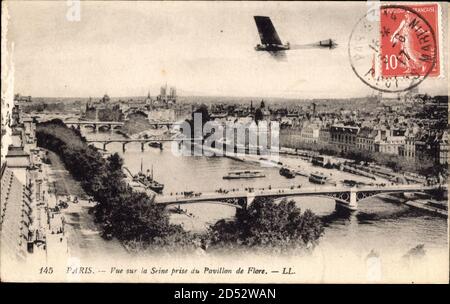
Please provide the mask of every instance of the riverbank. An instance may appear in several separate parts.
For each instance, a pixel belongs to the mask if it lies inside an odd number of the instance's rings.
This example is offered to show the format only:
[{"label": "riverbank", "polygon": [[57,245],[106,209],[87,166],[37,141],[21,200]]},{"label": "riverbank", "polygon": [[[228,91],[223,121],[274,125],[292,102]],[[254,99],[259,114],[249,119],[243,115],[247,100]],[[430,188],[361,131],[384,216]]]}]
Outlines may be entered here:
[{"label": "riverbank", "polygon": [[406,201],[404,204],[413,208],[429,212],[434,215],[435,215],[446,218],[448,217],[448,201],[439,201],[429,200],[423,199],[425,200],[418,200]]},{"label": "riverbank", "polygon": [[237,153],[228,154],[224,151],[206,146],[202,146],[194,143],[194,149],[197,149],[215,156],[222,155],[227,158],[231,159],[235,161],[245,162],[258,165],[262,167],[279,169],[283,167],[287,167],[291,169],[301,176],[305,177],[309,177],[311,173],[321,173],[328,176],[336,183],[346,180],[352,180],[356,182],[368,184],[379,183],[391,184],[392,182],[386,178],[369,176],[355,173],[354,171],[343,171],[333,168],[327,168],[313,165],[309,160],[300,157],[289,153],[282,148],[279,155],[275,154],[271,155],[261,155]]}]

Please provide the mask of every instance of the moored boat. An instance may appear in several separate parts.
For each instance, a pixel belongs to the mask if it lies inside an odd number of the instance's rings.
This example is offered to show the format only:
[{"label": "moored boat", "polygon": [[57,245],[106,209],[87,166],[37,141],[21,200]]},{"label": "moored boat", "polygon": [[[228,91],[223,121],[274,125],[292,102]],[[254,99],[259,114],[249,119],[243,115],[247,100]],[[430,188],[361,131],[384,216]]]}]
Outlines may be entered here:
[{"label": "moored boat", "polygon": [[162,192],[164,188],[164,184],[160,183],[155,180],[154,181],[153,172],[153,167],[152,165],[152,169],[150,174],[148,169],[146,174],[143,173],[142,164],[142,158],[141,161],[141,169],[139,173],[133,176],[133,181],[137,182],[150,189],[158,193],[162,193]]},{"label": "moored boat", "polygon": [[288,178],[294,178],[296,176],[296,172],[293,170],[287,167],[282,167],[279,171],[280,175],[284,176]]},{"label": "moored boat", "polygon": [[256,170],[240,170],[238,171],[232,171],[227,174],[228,175],[223,176],[223,179],[236,179],[247,178],[245,179],[252,178],[262,178],[266,176],[260,171]]},{"label": "moored boat", "polygon": [[163,146],[161,142],[155,141],[151,141],[153,142],[149,142],[148,145],[151,147],[156,148],[163,149]]},{"label": "moored boat", "polygon": [[324,184],[330,181],[328,176],[324,174],[319,172],[314,172],[316,173],[311,173],[309,177],[309,181],[313,183],[320,184]]},{"label": "moored boat", "polygon": [[179,204],[178,206],[174,208],[170,208],[169,211],[170,212],[176,214],[187,214],[187,211],[181,208]]}]

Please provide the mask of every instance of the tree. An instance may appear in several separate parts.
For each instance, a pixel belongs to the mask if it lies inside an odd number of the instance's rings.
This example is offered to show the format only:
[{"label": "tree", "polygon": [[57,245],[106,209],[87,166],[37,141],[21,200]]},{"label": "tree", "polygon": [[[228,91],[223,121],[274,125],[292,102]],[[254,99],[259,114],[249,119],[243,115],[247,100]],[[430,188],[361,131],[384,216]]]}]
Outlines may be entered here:
[{"label": "tree", "polygon": [[108,162],[108,169],[115,172],[118,171],[122,171],[123,161],[123,160],[119,155],[118,153],[113,153],[115,154],[110,155],[107,160]]},{"label": "tree", "polygon": [[[208,108],[205,104],[201,104],[199,108],[192,112],[190,120],[185,120],[189,123],[191,131],[191,137],[194,138],[198,138],[203,136],[203,128],[206,123],[211,120],[209,113]],[[201,116],[201,129],[197,129],[199,123],[195,124],[194,121],[198,115],[199,113]]]},{"label": "tree", "polygon": [[305,248],[316,245],[324,229],[321,220],[313,213],[308,209],[302,214],[300,209],[296,206],[294,201],[283,200],[277,204],[272,199],[264,198],[257,198],[248,209],[238,210],[235,221],[222,220],[210,227],[209,234],[209,240],[212,246],[217,245],[229,248],[239,247],[250,248],[252,247],[267,248],[284,251],[292,249]]},{"label": "tree", "polygon": [[210,117],[209,113],[208,108],[205,104],[201,104],[199,108],[194,111],[193,110],[192,117],[192,123],[194,120],[195,114],[201,114],[202,122],[202,128],[206,122],[210,121]]},{"label": "tree", "polygon": [[167,238],[185,240],[183,244],[189,244],[188,238],[183,237],[186,233],[181,226],[170,224],[168,215],[163,206],[155,204],[153,200],[145,193],[135,191],[125,182],[122,170],[123,160],[116,152],[105,160],[95,147],[88,146],[79,133],[68,127],[61,121],[54,121],[38,124],[36,134],[39,146],[53,151],[60,156],[67,169],[81,184],[86,193],[94,198],[97,203],[93,212],[97,223],[101,226],[103,236],[108,239],[115,237],[124,242],[138,243],[145,247],[154,244],[165,244]]}]

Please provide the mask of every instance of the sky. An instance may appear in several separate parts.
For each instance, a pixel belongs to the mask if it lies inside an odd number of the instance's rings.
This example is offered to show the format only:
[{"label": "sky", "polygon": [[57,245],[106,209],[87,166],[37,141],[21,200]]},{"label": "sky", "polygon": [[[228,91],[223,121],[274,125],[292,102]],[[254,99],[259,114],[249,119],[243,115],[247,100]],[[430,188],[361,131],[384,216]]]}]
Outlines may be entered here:
[{"label": "sky", "polygon": [[[118,1],[81,1],[80,22],[69,22],[66,17],[69,8],[66,1],[15,1],[7,3],[8,25],[7,37],[14,67],[14,92],[25,95],[55,97],[97,97],[107,93],[111,96],[143,96],[150,92],[153,96],[157,94],[160,86],[166,83],[177,87],[179,93],[185,95],[254,96],[307,98],[356,97],[369,95],[375,92],[358,79],[351,69],[347,46],[350,34],[357,21],[367,12],[366,2],[351,3],[325,2],[314,3],[260,2],[176,2],[162,3],[158,2]],[[331,38],[339,44],[336,49],[305,49],[288,51],[286,61],[278,61],[265,52],[256,52],[253,47],[260,42],[253,18],[254,14],[270,16],[283,42],[288,41],[292,44],[308,44]],[[419,90],[442,95],[447,92],[446,81],[441,79],[426,79]]]}]

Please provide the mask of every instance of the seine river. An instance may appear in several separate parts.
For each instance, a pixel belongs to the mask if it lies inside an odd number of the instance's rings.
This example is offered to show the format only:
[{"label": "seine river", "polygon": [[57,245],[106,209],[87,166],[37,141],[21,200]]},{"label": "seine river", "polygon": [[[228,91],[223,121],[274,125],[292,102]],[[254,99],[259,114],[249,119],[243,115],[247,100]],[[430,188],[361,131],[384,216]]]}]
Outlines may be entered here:
[{"label": "seine river", "polygon": [[[426,251],[435,250],[441,251],[447,249],[447,220],[421,211],[414,210],[407,206],[387,201],[376,196],[359,202],[358,211],[353,213],[336,211],[334,199],[303,197],[294,199],[302,210],[310,209],[322,218],[325,224],[325,232],[319,243],[324,249],[343,248],[366,255],[373,249],[379,252],[394,250],[405,253],[410,249],[420,244],[425,244]],[[175,156],[171,150],[171,143],[165,143],[163,150],[146,146],[142,153],[140,144],[131,143],[126,146],[127,151],[123,153],[121,143],[112,143],[107,146],[108,152],[118,152],[124,159],[124,163],[133,173],[139,171],[142,159],[144,171],[153,167],[154,178],[165,185],[164,195],[183,191],[210,192],[220,188],[227,189],[251,187],[259,188],[272,186],[272,188],[302,185],[311,185],[306,177],[298,176],[293,179],[288,179],[280,175],[277,168],[262,167],[257,164],[238,161],[223,157],[185,156]],[[201,231],[220,219],[233,217],[236,211],[233,207],[210,203],[197,203],[183,206],[192,216],[172,214],[171,221],[183,225],[186,230]],[[280,156],[280,161],[307,172],[324,170],[337,180],[346,179],[365,179],[347,173],[315,167],[305,161],[287,156]],[[231,170],[242,170],[245,169],[254,169],[263,171],[267,177],[248,180],[225,180],[221,178]],[[110,135],[99,133],[87,133],[88,138],[106,138]]]}]

